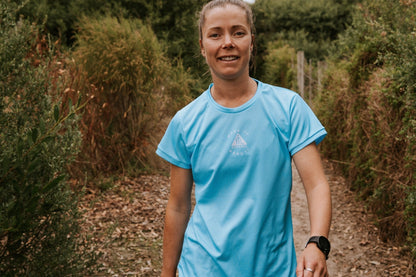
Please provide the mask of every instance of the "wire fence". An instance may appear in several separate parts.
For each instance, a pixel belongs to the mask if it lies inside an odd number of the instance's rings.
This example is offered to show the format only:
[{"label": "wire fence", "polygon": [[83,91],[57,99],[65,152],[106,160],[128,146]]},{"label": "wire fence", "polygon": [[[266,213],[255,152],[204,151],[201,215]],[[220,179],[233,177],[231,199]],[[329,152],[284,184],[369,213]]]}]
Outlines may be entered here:
[{"label": "wire fence", "polygon": [[315,66],[311,60],[307,61],[303,51],[297,51],[297,85],[299,94],[305,99],[311,101],[314,96],[314,94],[322,89],[322,82],[323,74],[326,68],[326,63],[322,61],[318,61]]}]

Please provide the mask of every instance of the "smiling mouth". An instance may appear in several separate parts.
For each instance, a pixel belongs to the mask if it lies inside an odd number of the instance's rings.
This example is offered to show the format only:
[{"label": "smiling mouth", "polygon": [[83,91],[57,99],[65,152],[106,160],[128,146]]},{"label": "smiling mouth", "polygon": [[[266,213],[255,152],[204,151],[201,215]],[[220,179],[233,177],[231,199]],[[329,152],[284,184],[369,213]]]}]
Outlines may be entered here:
[{"label": "smiling mouth", "polygon": [[224,57],[220,57],[219,60],[224,61],[233,61],[239,59],[239,57],[237,56],[226,56]]}]

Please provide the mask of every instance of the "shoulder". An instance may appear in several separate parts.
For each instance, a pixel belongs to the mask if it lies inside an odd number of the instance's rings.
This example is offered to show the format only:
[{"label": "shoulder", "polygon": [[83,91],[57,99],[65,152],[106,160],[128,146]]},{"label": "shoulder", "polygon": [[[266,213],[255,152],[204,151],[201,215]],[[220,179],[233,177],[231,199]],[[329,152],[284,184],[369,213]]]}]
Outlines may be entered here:
[{"label": "shoulder", "polygon": [[208,89],[199,96],[191,102],[177,112],[172,119],[170,124],[183,131],[187,130],[196,124],[202,118],[204,113],[207,109],[209,102]]},{"label": "shoulder", "polygon": [[299,94],[289,89],[272,85],[265,83],[259,82],[261,98],[264,105],[266,109],[270,110],[277,111],[289,113],[290,111],[296,103],[303,100]]},{"label": "shoulder", "polygon": [[191,102],[177,112],[175,116],[176,117],[187,119],[194,117],[197,114],[205,109],[208,104],[208,90],[206,90],[200,95]]},{"label": "shoulder", "polygon": [[271,100],[273,99],[279,101],[291,101],[295,98],[299,97],[301,96],[297,93],[289,89],[273,85],[272,85],[258,81],[260,86],[262,96],[266,98]]}]

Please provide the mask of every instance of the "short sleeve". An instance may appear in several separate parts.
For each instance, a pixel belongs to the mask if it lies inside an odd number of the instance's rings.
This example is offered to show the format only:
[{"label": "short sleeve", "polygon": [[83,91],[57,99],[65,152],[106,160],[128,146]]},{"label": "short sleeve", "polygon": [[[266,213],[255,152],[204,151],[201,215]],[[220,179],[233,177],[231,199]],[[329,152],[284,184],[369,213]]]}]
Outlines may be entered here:
[{"label": "short sleeve", "polygon": [[323,140],[327,133],[325,129],[321,123],[311,109],[303,99],[298,95],[296,95],[291,103],[290,112],[290,129],[289,150],[292,156],[299,151],[314,141],[317,145]]},{"label": "short sleeve", "polygon": [[185,142],[183,137],[181,123],[179,114],[176,114],[174,118],[171,121],[155,153],[170,163],[179,167],[187,169],[191,169],[190,159],[190,155],[187,150]]}]

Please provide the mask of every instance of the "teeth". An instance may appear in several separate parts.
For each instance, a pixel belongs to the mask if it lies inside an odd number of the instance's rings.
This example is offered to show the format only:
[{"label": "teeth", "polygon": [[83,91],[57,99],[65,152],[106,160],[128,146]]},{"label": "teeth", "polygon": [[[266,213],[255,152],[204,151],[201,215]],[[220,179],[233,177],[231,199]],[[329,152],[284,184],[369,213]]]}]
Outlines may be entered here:
[{"label": "teeth", "polygon": [[221,60],[228,61],[236,60],[238,58],[234,56],[229,56],[227,57],[222,57]]}]

